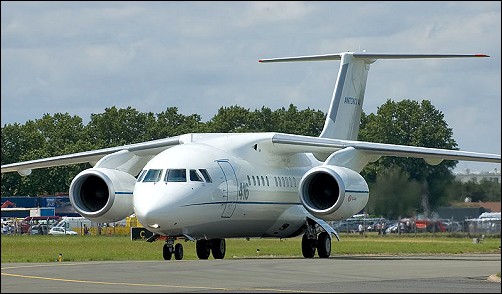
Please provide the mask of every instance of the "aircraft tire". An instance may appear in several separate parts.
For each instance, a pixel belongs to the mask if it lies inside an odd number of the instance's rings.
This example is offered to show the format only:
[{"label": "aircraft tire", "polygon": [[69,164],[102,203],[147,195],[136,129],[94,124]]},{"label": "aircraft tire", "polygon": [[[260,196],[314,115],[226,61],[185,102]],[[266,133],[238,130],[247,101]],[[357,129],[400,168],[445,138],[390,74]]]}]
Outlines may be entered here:
[{"label": "aircraft tire", "polygon": [[302,253],[305,258],[313,258],[315,254],[316,246],[315,247],[316,240],[314,239],[309,239],[307,234],[304,234],[302,238]]},{"label": "aircraft tire", "polygon": [[331,239],[328,233],[326,232],[321,232],[318,236],[317,242],[317,246],[318,254],[320,258],[327,258],[330,256],[331,252]]},{"label": "aircraft tire", "polygon": [[210,255],[210,249],[209,242],[206,240],[202,239],[196,241],[196,249],[197,257],[200,259],[208,259]]},{"label": "aircraft tire", "polygon": [[163,256],[164,260],[171,260],[172,254],[172,248],[166,243],[165,245],[164,243],[163,250]]},{"label": "aircraft tire", "polygon": [[213,239],[211,240],[212,254],[215,259],[223,259],[225,255],[226,249],[226,244],[225,239]]},{"label": "aircraft tire", "polygon": [[175,245],[174,250],[174,255],[176,260],[182,260],[183,258],[183,248],[182,244],[179,244],[179,243]]}]

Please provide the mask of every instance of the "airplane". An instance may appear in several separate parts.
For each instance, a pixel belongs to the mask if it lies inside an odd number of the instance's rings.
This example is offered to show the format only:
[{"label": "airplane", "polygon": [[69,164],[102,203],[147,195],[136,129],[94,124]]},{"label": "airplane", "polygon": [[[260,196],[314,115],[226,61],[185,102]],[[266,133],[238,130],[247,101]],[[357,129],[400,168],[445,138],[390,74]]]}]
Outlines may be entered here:
[{"label": "airplane", "polygon": [[317,254],[319,258],[330,258],[332,237],[340,240],[338,233],[329,225],[329,221],[346,219],[363,210],[369,200],[369,187],[360,172],[367,164],[385,156],[422,158],[429,164],[435,165],[445,160],[460,160],[501,163],[501,154],[492,154],[357,141],[368,72],[371,64],[380,59],[453,58],[490,57],[483,54],[389,54],[358,52],[343,52],[334,54],[262,59],[260,63],[339,60],[340,64],[335,86],[323,129],[319,137],[270,132],[256,133],[191,133],[145,142],[3,165],[0,173],[15,172],[27,177],[33,169],[89,162],[93,167],[80,172],[72,181],[69,188],[70,202],[78,213],[95,222],[115,222],[134,214],[145,228],[153,233],[147,242],[165,241],[162,252],[164,260],[183,259],[183,247],[180,241],[194,241],[198,259],[223,259],[226,251],[226,238],[288,238],[302,236],[301,249],[304,258],[313,258]]}]

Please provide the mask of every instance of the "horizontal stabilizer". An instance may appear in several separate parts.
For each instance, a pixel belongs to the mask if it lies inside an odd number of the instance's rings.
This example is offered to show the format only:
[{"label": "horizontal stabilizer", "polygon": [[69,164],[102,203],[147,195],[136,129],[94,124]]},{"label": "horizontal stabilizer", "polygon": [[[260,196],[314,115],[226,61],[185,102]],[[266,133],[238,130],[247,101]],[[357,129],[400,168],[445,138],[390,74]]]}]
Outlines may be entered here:
[{"label": "horizontal stabilizer", "polygon": [[[370,60],[385,59],[412,59],[435,58],[455,58],[478,57],[489,57],[489,55],[483,54],[412,54],[374,53],[370,53],[362,52],[360,53],[351,53],[352,57],[356,59],[366,59]],[[337,54],[314,55],[308,56],[289,57],[277,58],[265,59],[261,59],[258,61],[262,63],[273,62],[284,62],[307,61],[318,61],[337,60],[341,60],[342,55],[347,53],[339,53]]]}]

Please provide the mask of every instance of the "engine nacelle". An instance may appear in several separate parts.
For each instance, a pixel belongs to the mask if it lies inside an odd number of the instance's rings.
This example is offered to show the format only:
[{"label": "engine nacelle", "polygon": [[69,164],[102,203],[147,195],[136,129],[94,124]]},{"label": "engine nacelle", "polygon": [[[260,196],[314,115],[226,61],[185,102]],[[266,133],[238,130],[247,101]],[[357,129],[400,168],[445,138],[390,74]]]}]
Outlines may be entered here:
[{"label": "engine nacelle", "polygon": [[367,184],[363,177],[358,173],[350,169],[343,167],[327,165],[313,167],[301,179],[299,185],[300,201],[309,213],[317,217],[328,221],[345,219],[350,217],[362,210],[367,204],[369,197],[369,189]]},{"label": "engine nacelle", "polygon": [[134,212],[133,203],[133,192],[136,181],[135,177],[127,173],[113,169],[101,168],[90,168],[78,174],[73,180],[70,186],[69,197],[71,203],[78,213],[94,222],[113,222],[121,220],[130,215]]}]

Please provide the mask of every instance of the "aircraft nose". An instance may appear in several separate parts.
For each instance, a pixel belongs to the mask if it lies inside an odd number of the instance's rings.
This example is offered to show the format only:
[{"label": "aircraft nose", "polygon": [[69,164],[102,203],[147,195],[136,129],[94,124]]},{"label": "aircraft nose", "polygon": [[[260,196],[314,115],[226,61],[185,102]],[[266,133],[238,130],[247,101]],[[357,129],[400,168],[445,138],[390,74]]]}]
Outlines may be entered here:
[{"label": "aircraft nose", "polygon": [[135,213],[140,223],[144,226],[148,228],[149,227],[156,228],[160,227],[159,221],[160,219],[159,215],[165,215],[159,207],[154,206],[155,204],[154,202],[153,205],[144,204],[142,205],[135,205]]},{"label": "aircraft nose", "polygon": [[174,211],[171,210],[175,204],[172,200],[170,201],[166,195],[161,195],[158,193],[145,193],[141,191],[134,191],[134,209],[136,216],[141,224],[146,228],[150,228],[155,229],[165,227],[167,221],[174,218]]},{"label": "aircraft nose", "polygon": [[133,196],[134,210],[138,221],[146,228],[154,232],[161,233],[165,233],[172,232],[180,227],[183,214],[182,208],[186,203],[188,196],[193,190],[181,185],[171,185],[163,183],[158,183],[154,185],[146,184],[136,185]]}]

